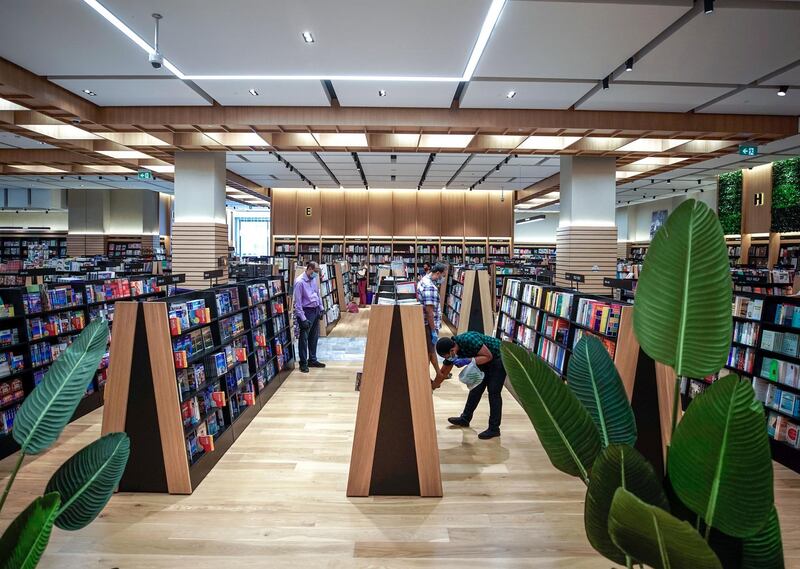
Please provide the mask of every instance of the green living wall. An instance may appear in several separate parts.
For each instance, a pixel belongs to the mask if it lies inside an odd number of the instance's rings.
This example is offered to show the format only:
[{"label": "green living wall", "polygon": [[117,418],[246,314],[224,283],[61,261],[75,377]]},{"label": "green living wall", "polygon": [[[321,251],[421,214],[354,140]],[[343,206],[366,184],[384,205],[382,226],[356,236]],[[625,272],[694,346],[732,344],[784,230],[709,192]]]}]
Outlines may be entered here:
[{"label": "green living wall", "polygon": [[773,163],[772,227],[771,231],[780,233],[796,231],[800,231],[800,157]]},{"label": "green living wall", "polygon": [[739,234],[741,230],[741,223],[743,176],[741,171],[737,171],[719,175],[718,215],[725,235]]}]

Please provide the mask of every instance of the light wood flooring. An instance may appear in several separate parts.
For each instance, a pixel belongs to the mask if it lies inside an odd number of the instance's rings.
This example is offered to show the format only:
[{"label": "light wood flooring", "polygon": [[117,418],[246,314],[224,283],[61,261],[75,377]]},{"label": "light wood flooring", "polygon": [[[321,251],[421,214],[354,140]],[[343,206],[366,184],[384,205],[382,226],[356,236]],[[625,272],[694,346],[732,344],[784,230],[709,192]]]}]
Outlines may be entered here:
[{"label": "light wood flooring", "polygon": [[[488,406],[485,400],[475,416],[474,429],[447,428],[446,417],[460,413],[466,389],[452,380],[434,393],[444,490],[442,499],[400,498],[346,498],[345,493],[357,398],[353,389],[358,363],[344,362],[305,374],[295,371],[192,496],[117,494],[99,519],[79,533],[55,530],[41,567],[48,569],[173,569],[180,566],[193,569],[274,568],[311,569],[532,568],[604,569],[613,566],[591,550],[583,531],[584,484],[557,472],[550,464],[525,414],[507,392],[504,396],[503,437],[485,442],[475,437],[487,422]],[[28,459],[0,520],[2,527],[43,489],[51,473],[69,456],[99,435],[101,409],[69,425],[59,443],[44,455]],[[787,567],[800,567],[800,476],[778,467],[776,485],[787,556]],[[332,334],[365,335],[368,312],[347,316]],[[3,484],[12,461],[0,461]]]}]

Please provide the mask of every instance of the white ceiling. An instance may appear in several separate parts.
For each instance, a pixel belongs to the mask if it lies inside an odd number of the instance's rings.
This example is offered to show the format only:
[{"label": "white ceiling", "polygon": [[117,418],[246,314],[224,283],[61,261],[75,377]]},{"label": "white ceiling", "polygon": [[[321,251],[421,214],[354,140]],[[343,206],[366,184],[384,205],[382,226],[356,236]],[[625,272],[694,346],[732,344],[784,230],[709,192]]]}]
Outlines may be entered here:
[{"label": "white ceiling", "polygon": [[173,183],[165,180],[148,181],[141,181],[134,177],[129,177],[126,181],[124,176],[116,175],[89,176],[81,175],[79,180],[77,175],[67,175],[63,176],[53,175],[49,176],[35,175],[26,176],[0,175],[0,188],[27,189],[116,189],[120,190],[129,189],[143,189],[165,193],[173,193]]},{"label": "white ceiling", "polygon": [[54,146],[15,134],[3,131],[0,131],[0,149],[12,149],[16,148],[21,149],[50,149],[55,148]]},{"label": "white ceiling", "polygon": [[690,8],[691,0],[672,1],[644,3],[622,2],[586,2],[512,1],[507,4],[476,72],[480,77],[519,77],[601,79]]},{"label": "white ceiling", "polygon": [[[55,83],[101,106],[149,106],[153,105],[186,106],[209,105],[207,101],[183,82],[175,78],[148,79],[146,78],[130,79],[83,78],[81,79],[52,79]],[[83,92],[84,89],[94,92],[97,96],[90,96]]]},{"label": "white ceiling", "polygon": [[[578,106],[582,109],[685,112],[705,105],[717,97],[788,66],[795,65],[764,84],[793,86],[785,100],[747,93],[705,109],[709,112],[800,114],[791,101],[800,97],[800,2],[776,0],[717,0],[714,14],[698,14],[673,27],[692,7],[692,0],[508,0],[470,82],[462,92],[461,107],[568,109],[628,58],[648,46],[647,54],[617,80],[638,85],[611,82],[610,90],[597,90]],[[461,77],[492,0],[296,0],[289,2],[281,0],[99,0],[106,7],[145,40],[152,43],[152,12],[162,13],[161,50],[186,75],[352,75]],[[101,105],[207,105],[205,100],[180,81],[149,82],[145,77],[172,77],[167,70],[152,70],[143,51],[81,0],[3,0],[0,22],[0,55],[83,96],[83,88],[98,93],[89,100]],[[449,108],[458,82],[346,81],[331,81],[340,106]],[[320,80],[267,81],[247,80],[195,80],[198,87],[222,105],[328,106],[330,102]],[[316,41],[307,45],[300,36],[303,31],[312,31]],[[667,29],[664,40],[652,47],[648,44]],[[505,97],[509,89],[518,92],[512,100]],[[387,97],[377,97],[379,88],[387,90]],[[253,87],[260,93],[256,98],[247,92]]]},{"label": "white ceiling", "polygon": [[731,96],[705,108],[699,112],[710,113],[741,113],[775,115],[800,115],[800,89],[791,91],[784,97],[777,96],[777,87],[757,88],[746,89],[741,92]]}]

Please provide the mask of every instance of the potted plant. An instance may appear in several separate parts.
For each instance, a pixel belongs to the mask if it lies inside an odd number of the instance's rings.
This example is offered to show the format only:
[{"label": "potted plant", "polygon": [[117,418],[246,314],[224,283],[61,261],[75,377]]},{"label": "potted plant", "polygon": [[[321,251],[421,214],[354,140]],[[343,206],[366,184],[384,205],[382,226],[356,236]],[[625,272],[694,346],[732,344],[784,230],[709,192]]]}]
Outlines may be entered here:
[{"label": "potted plant", "polygon": [[[110,433],[88,445],[69,459],[53,474],[46,487],[45,494],[32,501],[11,523],[0,538],[0,569],[30,569],[36,566],[45,550],[54,525],[65,530],[77,530],[86,526],[97,517],[110,499],[125,469],[129,455],[130,443],[126,433]],[[43,453],[56,441],[74,413],[106,350],[109,332],[107,321],[100,319],[89,324],[76,339],[51,365],[40,384],[26,397],[15,418],[12,435],[21,448],[0,500],[1,512],[26,455]]]},{"label": "potted plant", "polygon": [[732,374],[720,379],[694,400],[678,423],[679,386],[682,377],[701,378],[721,370],[727,360],[731,339],[731,278],[723,232],[716,216],[704,203],[689,199],[678,207],[652,240],[639,281],[634,308],[634,330],[641,347],[652,359],[674,368],[677,376],[665,478],[634,447],[637,435],[635,419],[614,363],[598,339],[586,335],[575,345],[565,384],[542,361],[519,346],[505,341],[501,354],[511,382],[554,467],[581,479],[587,486],[584,521],[587,537],[594,549],[612,561],[630,567],[639,563],[662,569],[778,569],[783,567],[781,534],[774,503],[771,455],[764,414],[749,381]]}]

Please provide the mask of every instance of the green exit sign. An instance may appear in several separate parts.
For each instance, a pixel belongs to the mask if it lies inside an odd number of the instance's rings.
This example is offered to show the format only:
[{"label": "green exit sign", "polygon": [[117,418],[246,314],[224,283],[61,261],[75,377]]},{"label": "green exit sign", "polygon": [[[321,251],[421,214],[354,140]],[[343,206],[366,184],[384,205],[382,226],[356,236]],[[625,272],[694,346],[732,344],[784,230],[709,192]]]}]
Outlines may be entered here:
[{"label": "green exit sign", "polygon": [[755,145],[739,145],[739,154],[745,156],[758,156],[758,147]]},{"label": "green exit sign", "polygon": [[151,171],[149,170],[139,170],[138,173],[138,179],[143,180],[151,180],[153,179],[153,175]]}]

